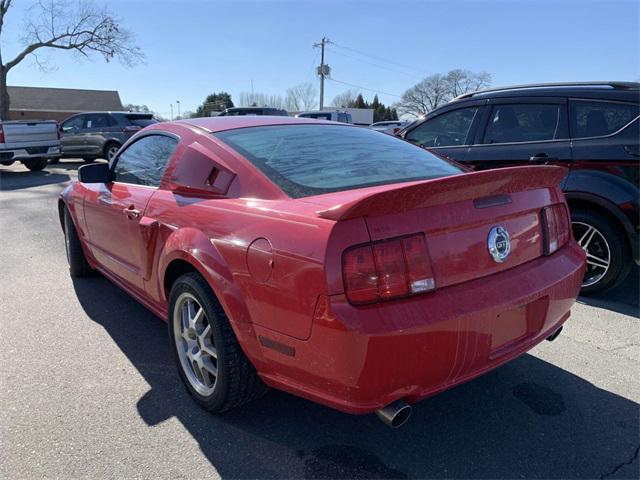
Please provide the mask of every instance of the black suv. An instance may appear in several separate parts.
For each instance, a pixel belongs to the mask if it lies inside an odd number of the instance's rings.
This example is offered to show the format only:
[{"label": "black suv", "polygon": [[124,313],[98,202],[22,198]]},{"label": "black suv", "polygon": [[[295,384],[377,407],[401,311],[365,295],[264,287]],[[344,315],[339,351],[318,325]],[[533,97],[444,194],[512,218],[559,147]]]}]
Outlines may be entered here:
[{"label": "black suv", "polygon": [[83,158],[86,162],[90,162],[97,158],[112,159],[121,147],[134,133],[151,124],[159,122],[151,114],[134,112],[86,112],[69,117],[60,124],[62,157],[67,158]]},{"label": "black suv", "polygon": [[463,95],[426,115],[398,133],[400,137],[457,161],[475,170],[530,164],[553,164],[567,166],[570,170],[562,185],[571,211],[574,236],[587,253],[587,268],[583,283],[582,294],[599,292],[620,284],[629,273],[633,260],[640,264],[639,246],[640,98],[640,84],[629,82],[590,82],[586,83],[525,85],[492,89]]},{"label": "black suv", "polygon": [[286,110],[269,107],[233,107],[231,108],[227,108],[217,116],[232,116],[255,115],[283,116],[290,116]]}]

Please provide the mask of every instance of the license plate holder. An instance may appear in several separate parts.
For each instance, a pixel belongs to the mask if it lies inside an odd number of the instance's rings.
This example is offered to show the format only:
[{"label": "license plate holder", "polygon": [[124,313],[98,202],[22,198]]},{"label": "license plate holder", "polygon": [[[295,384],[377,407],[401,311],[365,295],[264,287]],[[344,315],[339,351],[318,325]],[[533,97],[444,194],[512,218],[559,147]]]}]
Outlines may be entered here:
[{"label": "license plate holder", "polygon": [[528,332],[528,310],[529,304],[525,304],[502,312],[496,315],[494,322],[491,339],[491,351],[495,351],[502,348],[527,336]]}]

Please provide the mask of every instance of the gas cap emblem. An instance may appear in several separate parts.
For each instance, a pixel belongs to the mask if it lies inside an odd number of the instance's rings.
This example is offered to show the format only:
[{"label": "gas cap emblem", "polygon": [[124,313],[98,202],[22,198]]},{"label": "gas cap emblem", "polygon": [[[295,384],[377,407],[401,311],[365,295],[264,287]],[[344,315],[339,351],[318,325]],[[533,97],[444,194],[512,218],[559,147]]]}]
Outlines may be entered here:
[{"label": "gas cap emblem", "polygon": [[500,263],[504,262],[510,254],[511,246],[509,234],[505,228],[501,226],[495,226],[490,231],[488,237],[488,250],[495,262]]}]

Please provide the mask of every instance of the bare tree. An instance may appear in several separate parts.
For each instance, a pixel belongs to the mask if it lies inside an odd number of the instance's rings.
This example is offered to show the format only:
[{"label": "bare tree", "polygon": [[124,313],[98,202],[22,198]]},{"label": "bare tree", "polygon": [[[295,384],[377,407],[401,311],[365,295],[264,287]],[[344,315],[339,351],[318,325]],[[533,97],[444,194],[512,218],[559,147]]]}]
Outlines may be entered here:
[{"label": "bare tree", "polygon": [[300,111],[311,110],[315,108],[317,103],[317,89],[309,82],[305,82],[287,89],[285,99],[285,104],[288,111]]},{"label": "bare tree", "polygon": [[449,84],[450,95],[455,98],[466,93],[477,91],[486,88],[491,85],[491,75],[486,72],[481,72],[475,73],[468,70],[456,69],[449,71],[445,78]]},{"label": "bare tree", "polygon": [[460,69],[450,71],[447,75],[435,74],[427,77],[403,93],[400,101],[394,107],[402,114],[418,117],[448,102],[459,95],[485,88],[491,84],[491,76],[485,72],[476,73]]},{"label": "bare tree", "polygon": [[341,107],[348,107],[349,104],[355,100],[360,92],[354,89],[350,89],[340,94],[336,95],[333,99],[331,103],[332,106],[340,108]]},{"label": "bare tree", "polygon": [[239,93],[239,104],[243,106],[270,107],[275,108],[284,108],[284,101],[280,95],[271,95],[260,92],[243,92],[245,91]]},{"label": "bare tree", "polygon": [[[9,119],[10,98],[7,91],[7,73],[30,55],[35,55],[41,49],[54,49],[71,51],[84,58],[94,54],[102,55],[106,62],[117,59],[126,65],[130,66],[144,59],[143,53],[133,41],[133,35],[127,30],[121,28],[118,20],[104,8],[99,8],[89,0],[81,0],[73,4],[64,0],[39,0],[30,9],[24,24],[22,40],[24,48],[10,61],[5,62],[0,51],[0,118]],[[0,33],[1,35],[5,17],[12,4],[12,0],[0,0]],[[36,61],[41,68],[45,67],[36,57]]]},{"label": "bare tree", "polygon": [[447,102],[450,98],[448,91],[448,83],[445,76],[441,74],[434,74],[426,78],[403,93],[401,98],[396,107],[401,114],[406,114],[418,117],[425,114],[443,104]]}]

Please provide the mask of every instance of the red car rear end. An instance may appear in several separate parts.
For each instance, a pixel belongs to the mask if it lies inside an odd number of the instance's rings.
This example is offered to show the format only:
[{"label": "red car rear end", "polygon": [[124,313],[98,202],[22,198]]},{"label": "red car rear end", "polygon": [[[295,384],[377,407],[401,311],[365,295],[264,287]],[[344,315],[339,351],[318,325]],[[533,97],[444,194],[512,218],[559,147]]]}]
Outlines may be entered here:
[{"label": "red car rear end", "polygon": [[[247,376],[256,374],[265,383],[346,412],[368,413],[401,401],[411,403],[475,377],[527,351],[545,338],[554,338],[569,315],[581,283],[586,255],[571,237],[567,207],[559,185],[565,174],[563,167],[521,167],[469,173],[406,142],[357,127],[264,117],[241,120],[237,117],[154,125],[138,138],[176,144],[166,151],[170,158],[155,190],[146,185],[136,189],[128,171],[119,184],[118,173],[126,169],[127,144],[115,162],[115,181],[103,183],[85,173],[87,168],[106,170],[106,166],[82,167],[81,182],[64,192],[62,209],[72,206],[87,263],[116,281],[168,322],[184,382],[198,402],[211,411],[221,411],[258,396]],[[246,368],[227,363],[229,349],[246,360]],[[67,241],[69,261],[84,267],[85,258],[74,254]],[[246,386],[244,396],[227,386],[233,381]],[[214,327],[221,322],[231,327],[223,338]],[[388,423],[397,424],[397,410]],[[220,307],[212,308],[210,294]]]}]

